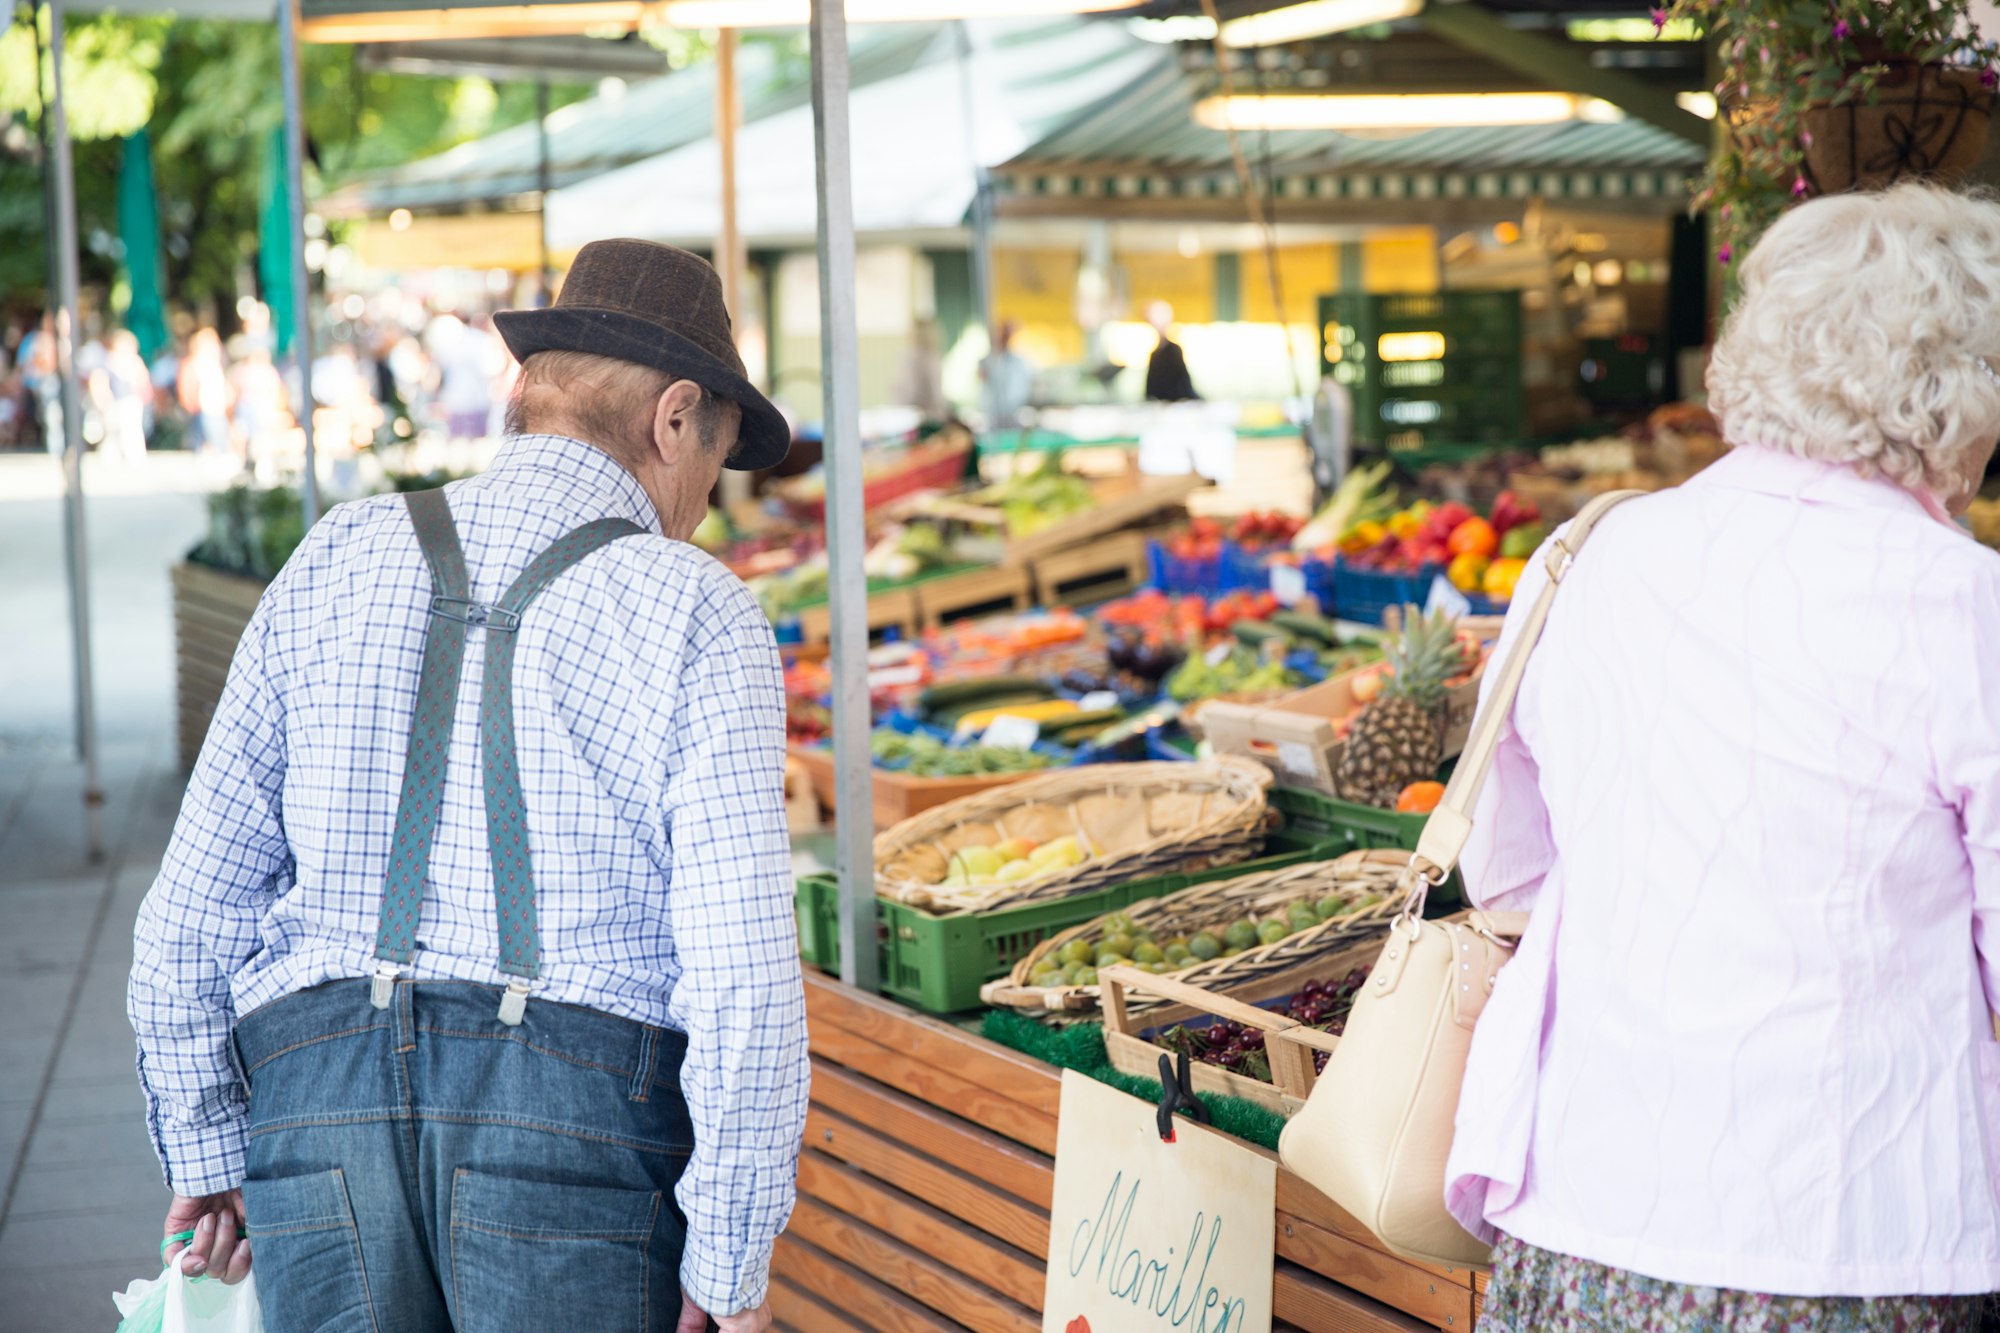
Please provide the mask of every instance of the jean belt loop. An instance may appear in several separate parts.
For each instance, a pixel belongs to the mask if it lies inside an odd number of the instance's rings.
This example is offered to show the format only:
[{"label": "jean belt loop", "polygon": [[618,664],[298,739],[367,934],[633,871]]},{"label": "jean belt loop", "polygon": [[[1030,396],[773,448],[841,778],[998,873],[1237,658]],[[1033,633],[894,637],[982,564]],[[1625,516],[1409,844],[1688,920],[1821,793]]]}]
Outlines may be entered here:
[{"label": "jean belt loop", "polygon": [[640,1024],[641,1035],[635,1070],[628,1093],[629,1101],[644,1102],[648,1100],[656,1068],[660,1030],[649,1024]]}]

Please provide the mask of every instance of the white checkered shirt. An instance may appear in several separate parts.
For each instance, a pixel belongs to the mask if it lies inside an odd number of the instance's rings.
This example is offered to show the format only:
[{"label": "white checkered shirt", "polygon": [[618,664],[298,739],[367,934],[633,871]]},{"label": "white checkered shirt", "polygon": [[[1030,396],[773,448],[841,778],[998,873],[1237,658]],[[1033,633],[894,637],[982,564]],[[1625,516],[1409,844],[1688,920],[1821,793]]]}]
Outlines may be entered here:
[{"label": "white checkered shirt", "polygon": [[[544,962],[534,999],[575,1004],[689,1034],[683,1082],[697,1143],[677,1193],[690,1222],[682,1286],[706,1310],[728,1314],[763,1300],[771,1248],[791,1209],[810,1076],[783,795],[785,745],[781,672],[770,629],[748,589],[698,549],[657,536],[625,538],[587,558],[534,601],[519,632],[514,691],[520,773],[528,807]],[[399,497],[339,505],[320,521],[265,594],[240,643],[159,877],[140,911],[129,999],[152,1135],[172,1190],[193,1197],[237,1187],[244,1176],[245,1093],[228,1060],[234,1016],[321,982],[372,974],[383,885],[427,626],[432,580]],[[493,602],[537,553],[572,529],[600,517],[626,518],[657,534],[658,514],[636,481],[601,450],[558,436],[512,439],[486,473],[448,488],[476,599]],[[502,983],[478,744],[480,631],[472,632],[412,977]]]}]

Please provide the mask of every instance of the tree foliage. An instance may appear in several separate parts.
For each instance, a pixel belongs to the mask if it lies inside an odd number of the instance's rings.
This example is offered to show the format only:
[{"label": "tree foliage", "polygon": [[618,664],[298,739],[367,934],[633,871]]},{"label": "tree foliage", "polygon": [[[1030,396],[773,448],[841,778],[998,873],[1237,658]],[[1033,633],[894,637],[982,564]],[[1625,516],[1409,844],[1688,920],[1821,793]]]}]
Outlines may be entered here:
[{"label": "tree foliage", "polygon": [[[169,300],[187,306],[214,305],[223,319],[255,261],[261,144],[283,115],[274,25],[106,15],[68,22],[64,76],[76,168],[84,283],[110,284],[119,261],[114,189],[123,137],[143,125],[152,129]],[[363,71],[351,46],[306,46],[302,74],[308,136],[307,197],[324,184],[355,173],[400,164],[532,118],[537,100],[532,85]],[[24,19],[0,37],[0,304],[20,311],[42,304],[47,276],[41,165],[36,130],[42,111],[35,78],[35,33],[27,25]],[[557,87],[550,103],[561,106],[588,93],[584,87]]]}]

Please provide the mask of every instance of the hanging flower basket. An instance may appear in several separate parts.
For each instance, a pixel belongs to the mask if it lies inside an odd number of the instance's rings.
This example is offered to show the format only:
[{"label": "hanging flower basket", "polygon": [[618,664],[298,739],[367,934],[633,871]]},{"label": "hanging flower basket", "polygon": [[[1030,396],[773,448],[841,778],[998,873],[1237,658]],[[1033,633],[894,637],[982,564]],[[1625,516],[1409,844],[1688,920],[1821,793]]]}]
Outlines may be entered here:
[{"label": "hanging flower basket", "polygon": [[1873,101],[1811,107],[1801,117],[1805,128],[1805,174],[1816,195],[1884,188],[1905,179],[1925,178],[1949,185],[1961,180],[1982,158],[1988,141],[1994,96],[1982,83],[1979,71],[1963,67],[1894,60],[1885,61]]}]

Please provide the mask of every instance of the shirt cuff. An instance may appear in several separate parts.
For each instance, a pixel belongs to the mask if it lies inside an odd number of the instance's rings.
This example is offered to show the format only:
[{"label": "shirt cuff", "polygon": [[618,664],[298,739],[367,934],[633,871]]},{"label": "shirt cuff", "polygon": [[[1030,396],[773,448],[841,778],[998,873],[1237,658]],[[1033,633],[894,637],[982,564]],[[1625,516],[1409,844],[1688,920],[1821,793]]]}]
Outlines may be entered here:
[{"label": "shirt cuff", "polygon": [[242,1113],[217,1123],[192,1127],[157,1121],[154,1127],[154,1147],[162,1163],[166,1185],[177,1195],[196,1199],[239,1188],[244,1178],[247,1140],[247,1119]]},{"label": "shirt cuff", "polygon": [[754,1309],[762,1305],[768,1295],[768,1272],[773,1248],[768,1243],[753,1253],[731,1254],[728,1248],[706,1245],[690,1235],[682,1264],[681,1281],[684,1294],[711,1317],[717,1318]]}]

